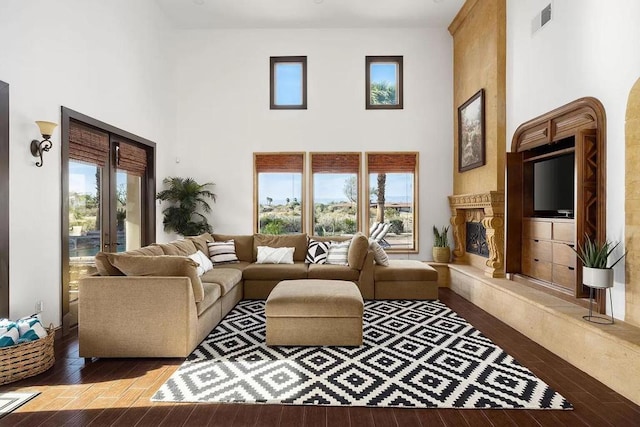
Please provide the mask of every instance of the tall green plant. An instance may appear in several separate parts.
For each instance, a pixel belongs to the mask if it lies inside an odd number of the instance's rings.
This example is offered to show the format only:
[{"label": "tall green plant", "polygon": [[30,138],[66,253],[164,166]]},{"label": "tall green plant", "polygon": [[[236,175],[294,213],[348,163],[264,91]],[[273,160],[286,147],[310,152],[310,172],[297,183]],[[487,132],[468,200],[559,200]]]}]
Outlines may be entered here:
[{"label": "tall green plant", "polygon": [[433,228],[434,240],[434,247],[447,247],[449,246],[448,239],[448,234],[449,226],[443,226],[440,232],[434,224]]},{"label": "tall green plant", "polygon": [[193,178],[168,177],[162,181],[168,188],[158,193],[156,197],[158,200],[170,202],[172,205],[163,210],[164,217],[163,222],[165,231],[174,231],[185,236],[197,235],[206,232],[211,232],[212,228],[208,223],[207,219],[203,214],[199,212],[200,208],[205,214],[211,212],[211,208],[206,199],[211,199],[216,200],[216,195],[206,188],[215,184],[211,183],[199,184]]},{"label": "tall green plant", "polygon": [[585,236],[584,245],[578,244],[578,250],[570,246],[571,248],[577,255],[585,267],[603,269],[612,268],[625,256],[627,252],[620,256],[614,263],[607,267],[608,259],[610,255],[616,248],[620,242],[615,243],[607,241],[601,243],[596,240],[592,240],[586,233]]}]

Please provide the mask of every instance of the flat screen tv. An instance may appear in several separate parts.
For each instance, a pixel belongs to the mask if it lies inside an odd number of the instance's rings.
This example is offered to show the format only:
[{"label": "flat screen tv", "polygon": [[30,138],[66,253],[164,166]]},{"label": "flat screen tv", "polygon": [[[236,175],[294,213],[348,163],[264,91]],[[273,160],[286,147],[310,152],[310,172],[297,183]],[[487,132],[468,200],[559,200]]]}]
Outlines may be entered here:
[{"label": "flat screen tv", "polygon": [[559,216],[572,218],[574,213],[575,175],[574,170],[575,156],[574,152],[556,157],[549,158],[535,162],[533,166],[533,182],[534,214],[538,216]]}]

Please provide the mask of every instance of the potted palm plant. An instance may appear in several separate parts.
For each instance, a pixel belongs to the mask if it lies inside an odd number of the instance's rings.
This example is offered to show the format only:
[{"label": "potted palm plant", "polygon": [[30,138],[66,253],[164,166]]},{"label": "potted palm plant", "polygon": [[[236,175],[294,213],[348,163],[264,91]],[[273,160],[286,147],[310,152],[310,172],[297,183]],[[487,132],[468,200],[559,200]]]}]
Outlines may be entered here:
[{"label": "potted palm plant", "polygon": [[608,241],[600,242],[593,240],[586,234],[583,246],[578,243],[578,249],[571,247],[583,264],[582,277],[583,284],[592,288],[609,288],[613,286],[613,267],[626,255],[626,251],[614,262],[608,266],[608,259],[612,252],[616,249],[620,242],[612,242]]},{"label": "potted palm plant", "polygon": [[448,226],[443,226],[440,231],[434,224],[433,228],[434,238],[434,243],[432,253],[434,262],[448,263],[451,255],[448,240]]},{"label": "potted palm plant", "polygon": [[184,236],[189,236],[198,235],[204,232],[211,232],[212,228],[208,223],[207,218],[199,211],[200,209],[205,213],[211,212],[211,208],[206,199],[212,199],[215,203],[216,195],[206,188],[215,184],[211,183],[200,184],[191,178],[168,177],[162,181],[168,188],[158,193],[156,197],[158,200],[170,202],[170,206],[163,210],[164,217],[163,222],[165,231],[173,231]]}]

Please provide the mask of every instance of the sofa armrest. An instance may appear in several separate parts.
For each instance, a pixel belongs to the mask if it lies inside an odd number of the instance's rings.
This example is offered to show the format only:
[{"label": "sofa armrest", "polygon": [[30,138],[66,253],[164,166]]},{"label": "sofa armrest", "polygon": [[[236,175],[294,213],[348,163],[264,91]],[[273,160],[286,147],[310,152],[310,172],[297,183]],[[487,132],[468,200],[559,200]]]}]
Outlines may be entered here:
[{"label": "sofa armrest", "polygon": [[151,277],[115,276],[99,277],[91,276],[79,280],[79,323],[78,328],[80,357],[187,357],[197,343],[197,318],[196,305],[190,280],[186,277]]},{"label": "sofa armrest", "polygon": [[374,255],[373,251],[368,250],[360,272],[359,281],[359,285],[362,295],[364,299],[374,299]]}]

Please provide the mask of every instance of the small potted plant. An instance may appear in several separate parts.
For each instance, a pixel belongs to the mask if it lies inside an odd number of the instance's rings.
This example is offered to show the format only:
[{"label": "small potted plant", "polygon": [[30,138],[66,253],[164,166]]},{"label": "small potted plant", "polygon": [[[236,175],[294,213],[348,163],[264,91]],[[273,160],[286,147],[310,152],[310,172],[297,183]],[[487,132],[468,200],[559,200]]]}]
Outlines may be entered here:
[{"label": "small potted plant", "polygon": [[613,278],[614,280],[613,267],[626,255],[625,251],[617,260],[608,266],[608,260],[610,255],[616,248],[620,242],[615,242],[605,241],[601,243],[596,240],[592,240],[588,235],[585,235],[584,245],[578,244],[578,249],[572,248],[582,262],[583,266],[582,273],[582,280],[583,284],[592,288],[609,288],[613,286]]},{"label": "small potted plant", "polygon": [[434,262],[445,263],[449,263],[451,255],[448,239],[448,226],[443,226],[440,232],[434,224],[433,228],[434,238],[434,243],[432,253]]}]

